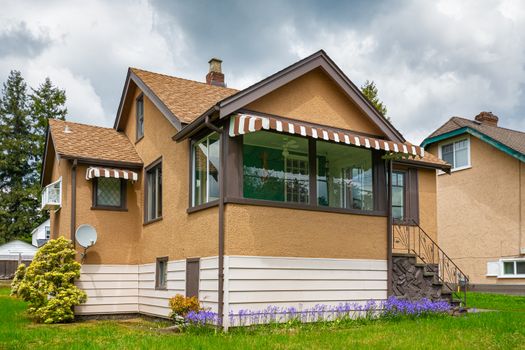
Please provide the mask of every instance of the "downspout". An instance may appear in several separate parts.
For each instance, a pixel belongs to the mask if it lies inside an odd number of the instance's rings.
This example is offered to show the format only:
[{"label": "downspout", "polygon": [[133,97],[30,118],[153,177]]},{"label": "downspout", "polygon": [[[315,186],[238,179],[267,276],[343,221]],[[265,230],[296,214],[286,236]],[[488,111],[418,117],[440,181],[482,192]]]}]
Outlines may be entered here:
[{"label": "downspout", "polygon": [[76,187],[77,159],[74,159],[72,163],[71,172],[71,224],[70,229],[71,233],[70,236],[73,243],[73,248],[76,248],[76,239],[75,235],[76,223]]},{"label": "downspout", "polygon": [[388,166],[387,177],[388,184],[387,189],[387,214],[388,212],[387,221],[387,296],[391,296],[393,294],[392,281],[393,266],[392,249],[392,226],[393,222],[392,217],[392,180],[393,162],[390,158],[387,165]]},{"label": "downspout", "polygon": [[224,137],[224,130],[210,123],[209,116],[206,116],[204,125],[210,129],[216,132],[220,135],[219,142],[220,140],[219,155],[220,162],[219,177],[219,195],[218,240],[218,326],[223,329],[224,319],[224,183],[225,185],[224,176],[224,146],[225,142]]}]

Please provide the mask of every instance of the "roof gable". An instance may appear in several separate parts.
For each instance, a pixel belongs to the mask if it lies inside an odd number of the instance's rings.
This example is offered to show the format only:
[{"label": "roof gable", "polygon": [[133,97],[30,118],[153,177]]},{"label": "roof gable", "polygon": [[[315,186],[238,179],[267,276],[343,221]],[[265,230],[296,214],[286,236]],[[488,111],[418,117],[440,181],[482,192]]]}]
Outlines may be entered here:
[{"label": "roof gable", "polygon": [[524,162],[525,162],[525,133],[518,131],[490,125],[459,117],[452,117],[444,124],[425,139],[421,144],[422,148],[432,144],[458,135],[467,133],[478,138],[483,141],[490,144],[501,151]]},{"label": "roof gable", "polygon": [[363,113],[367,117],[390,139],[399,142],[405,141],[402,135],[394,128],[392,124],[375,109],[361,92],[332,60],[328,56],[322,49],[312,55],[288,67],[233,95],[224,99],[218,103],[220,117],[223,118],[283,86],[311,71],[318,69],[322,69],[344,92],[356,105]]},{"label": "roof gable", "polygon": [[138,88],[144,93],[172,124],[178,130],[182,129],[182,124],[186,124],[190,123],[219,101],[237,92],[235,89],[228,88],[211,85],[204,83],[147,71],[135,68],[129,68],[115,123],[114,128],[118,130],[122,130],[124,126],[124,119],[126,119],[133,94],[134,89]]}]

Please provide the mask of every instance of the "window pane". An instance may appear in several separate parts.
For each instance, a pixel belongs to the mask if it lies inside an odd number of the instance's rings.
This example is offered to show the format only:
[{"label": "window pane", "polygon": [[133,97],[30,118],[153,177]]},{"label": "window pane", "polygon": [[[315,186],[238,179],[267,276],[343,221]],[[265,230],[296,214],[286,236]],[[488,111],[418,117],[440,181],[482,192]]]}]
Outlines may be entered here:
[{"label": "window pane", "polygon": [[243,189],[245,198],[251,198],[278,201],[309,203],[309,173],[308,150],[308,140],[305,138],[260,131],[244,135],[243,156]]},{"label": "window pane", "polygon": [[441,151],[442,149],[442,159],[453,166],[455,166],[454,165],[453,144],[450,144],[442,146]]},{"label": "window pane", "polygon": [[208,151],[209,151],[208,158],[209,163],[208,166],[208,173],[207,177],[209,181],[208,196],[208,202],[219,198],[219,183],[218,181],[220,165],[220,160],[219,156],[220,148],[219,135],[216,133],[214,133],[209,136],[209,140]]},{"label": "window pane", "polygon": [[143,98],[141,98],[137,100],[136,105],[136,115],[137,121],[136,125],[137,129],[137,137],[139,138],[143,136],[144,132],[144,109]]},{"label": "window pane", "polygon": [[396,206],[403,207],[404,201],[404,188],[402,187],[396,186],[392,188],[392,205]]},{"label": "window pane", "polygon": [[317,141],[317,158],[318,174],[317,178],[318,192],[318,201],[319,205],[341,208],[346,208],[368,210],[373,210],[372,165],[372,153],[370,150],[352,147],[321,141]]},{"label": "window pane", "polygon": [[159,165],[156,169],[156,180],[157,188],[155,202],[156,200],[156,217],[158,218],[162,216],[162,169]]},{"label": "window pane", "polygon": [[504,262],[504,274],[509,275],[513,275],[514,273],[514,262],[512,261],[510,262]]},{"label": "window pane", "polygon": [[202,204],[206,202],[207,163],[207,140],[205,139],[196,143],[195,142],[193,153],[193,161],[194,165],[193,176],[193,185],[194,205]]},{"label": "window pane", "polygon": [[393,218],[398,220],[402,220],[403,218],[403,209],[404,208],[400,207],[393,206],[392,209]]},{"label": "window pane", "polygon": [[469,165],[468,164],[468,149],[464,148],[463,149],[457,150],[455,152],[455,162],[454,167],[457,168],[465,166]]},{"label": "window pane", "polygon": [[97,181],[96,206],[102,206],[121,207],[121,179],[100,177],[95,181]]},{"label": "window pane", "polygon": [[147,185],[147,219],[151,220],[162,217],[162,169],[161,164],[159,164],[149,170],[146,175]]},{"label": "window pane", "polygon": [[156,207],[156,203],[154,199],[155,198],[156,184],[156,178],[152,170],[150,170],[147,174],[147,189],[148,193],[147,200],[147,216],[148,220],[151,220],[155,218]]},{"label": "window pane", "polygon": [[520,275],[525,275],[525,261],[517,261],[516,264],[516,273]]}]

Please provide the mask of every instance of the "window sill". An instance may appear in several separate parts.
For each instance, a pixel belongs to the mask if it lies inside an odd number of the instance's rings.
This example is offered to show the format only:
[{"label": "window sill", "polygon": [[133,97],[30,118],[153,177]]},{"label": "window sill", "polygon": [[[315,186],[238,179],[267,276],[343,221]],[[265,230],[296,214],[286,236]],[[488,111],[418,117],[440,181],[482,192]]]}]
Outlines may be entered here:
[{"label": "window sill", "polygon": [[[464,170],[470,169],[473,167],[470,165],[466,166],[457,168],[451,168],[450,173],[452,173]],[[442,171],[438,171],[438,175],[443,175],[448,173]]]},{"label": "window sill", "polygon": [[157,287],[156,285],[155,290],[167,290],[167,287]]},{"label": "window sill", "polygon": [[93,206],[89,209],[94,210],[111,211],[127,212],[128,210],[127,208],[109,207],[97,206]]},{"label": "window sill", "polygon": [[294,203],[286,202],[276,202],[272,201],[255,199],[245,198],[226,198],[224,203],[241,204],[260,206],[274,207],[281,208],[303,210],[323,212],[339,213],[346,214],[387,217],[387,213],[384,211],[367,211],[352,209],[339,208],[316,206],[305,204]]},{"label": "window sill", "polygon": [[502,276],[497,276],[499,280],[500,279],[525,279],[525,275],[506,275]]},{"label": "window sill", "polygon": [[191,207],[187,209],[187,213],[189,214],[203,210],[210,208],[215,207],[219,205],[219,200],[214,200],[197,206]]},{"label": "window sill", "polygon": [[144,222],[143,225],[144,226],[160,221],[164,218],[162,216],[148,221],[146,221]]}]

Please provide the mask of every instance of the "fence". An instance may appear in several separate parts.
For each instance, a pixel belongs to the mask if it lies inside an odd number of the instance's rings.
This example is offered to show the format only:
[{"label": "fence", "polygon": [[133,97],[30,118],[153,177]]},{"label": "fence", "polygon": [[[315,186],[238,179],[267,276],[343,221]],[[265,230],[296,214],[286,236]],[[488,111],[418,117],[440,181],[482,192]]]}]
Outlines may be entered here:
[{"label": "fence", "polygon": [[12,279],[15,273],[17,268],[20,263],[24,263],[26,266],[30,264],[32,260],[33,256],[27,255],[18,255],[20,254],[14,255],[0,255],[0,280]]}]

